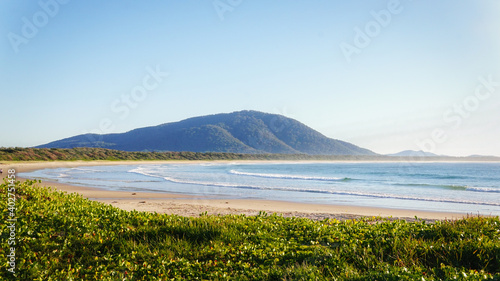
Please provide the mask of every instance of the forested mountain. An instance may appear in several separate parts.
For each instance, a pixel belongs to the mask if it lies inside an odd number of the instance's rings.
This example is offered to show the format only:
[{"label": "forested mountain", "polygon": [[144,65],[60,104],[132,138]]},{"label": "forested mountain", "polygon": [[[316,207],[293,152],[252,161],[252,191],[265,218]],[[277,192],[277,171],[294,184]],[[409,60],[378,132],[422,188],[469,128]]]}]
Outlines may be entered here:
[{"label": "forested mountain", "polygon": [[240,111],[226,114],[219,114],[190,118],[179,122],[167,123],[161,125],[135,129],[125,133],[100,135],[96,134],[84,134],[56,141],[38,146],[38,148],[56,148],[97,147],[128,151],[177,151],[210,152],[259,153],[309,154],[322,155],[375,155],[375,153],[347,142],[329,138],[301,123],[285,116],[254,111]]}]

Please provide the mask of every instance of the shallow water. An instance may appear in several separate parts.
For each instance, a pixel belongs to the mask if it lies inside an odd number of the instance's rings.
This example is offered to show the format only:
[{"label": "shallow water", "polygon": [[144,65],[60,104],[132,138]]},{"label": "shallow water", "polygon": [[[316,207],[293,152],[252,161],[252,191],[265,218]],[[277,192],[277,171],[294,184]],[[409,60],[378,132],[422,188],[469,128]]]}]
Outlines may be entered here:
[{"label": "shallow water", "polygon": [[280,200],[324,204],[349,205],[468,213],[490,215],[500,215],[500,163],[336,163],[332,162],[310,163],[299,162],[295,163],[210,163],[127,165],[48,169],[19,174],[23,177],[43,179],[77,185],[97,187],[111,190],[168,192],[220,198],[244,198]]}]

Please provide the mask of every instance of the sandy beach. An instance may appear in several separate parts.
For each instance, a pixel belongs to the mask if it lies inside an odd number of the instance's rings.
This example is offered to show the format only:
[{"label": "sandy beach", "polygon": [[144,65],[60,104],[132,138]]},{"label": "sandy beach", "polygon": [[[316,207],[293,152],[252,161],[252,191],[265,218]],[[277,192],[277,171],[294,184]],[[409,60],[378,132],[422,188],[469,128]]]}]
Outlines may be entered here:
[{"label": "sandy beach", "polygon": [[[46,181],[41,185],[54,187],[58,190],[65,191],[69,193],[78,193],[87,198],[108,204],[126,210],[132,210],[189,216],[198,216],[202,213],[213,215],[240,214],[255,215],[262,211],[269,213],[276,213],[288,217],[305,217],[317,220],[326,218],[349,219],[366,216],[370,217],[375,216],[398,218],[404,218],[408,220],[415,220],[415,216],[421,219],[431,220],[458,219],[464,217],[464,214],[456,213],[435,212],[398,209],[337,205],[311,204],[281,201],[237,199],[223,200],[214,198],[164,193],[109,191],[96,188],[76,186]],[[68,162],[58,161],[56,162],[8,162],[0,163],[0,167],[3,171],[2,178],[6,176],[8,169],[15,169],[19,173],[42,169],[63,167],[68,168],[86,166],[117,165],[144,164],[153,164],[172,163],[172,161],[75,161]],[[193,163],[193,161],[181,161],[187,163]]]}]

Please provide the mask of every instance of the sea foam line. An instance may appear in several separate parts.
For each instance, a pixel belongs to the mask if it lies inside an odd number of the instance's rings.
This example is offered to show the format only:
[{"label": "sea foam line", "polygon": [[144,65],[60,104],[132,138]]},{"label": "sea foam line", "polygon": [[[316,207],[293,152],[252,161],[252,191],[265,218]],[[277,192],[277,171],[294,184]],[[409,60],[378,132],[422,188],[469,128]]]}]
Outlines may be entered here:
[{"label": "sea foam line", "polygon": [[465,185],[450,185],[430,184],[418,183],[414,184],[408,183],[395,183],[397,184],[392,184],[397,186],[424,187],[434,187],[446,189],[467,191],[478,192],[500,193],[500,189],[496,188],[478,187],[472,187]]},{"label": "sea foam line", "polygon": [[496,193],[500,193],[500,189],[492,188],[476,187],[467,187],[467,191],[468,190],[476,192],[487,192]]},{"label": "sea foam line", "polygon": [[424,197],[405,196],[401,195],[358,192],[352,191],[341,191],[317,189],[308,189],[289,187],[274,187],[251,185],[244,185],[228,183],[201,181],[176,179],[177,178],[153,175],[138,169],[128,171],[141,174],[148,176],[162,178],[167,181],[183,184],[189,184],[207,186],[237,188],[263,190],[286,191],[304,192],[315,193],[338,195],[358,196],[365,197],[387,199],[394,199],[419,201],[449,203],[468,204],[479,205],[500,206],[500,203],[483,202],[468,200],[445,199]]},{"label": "sea foam line", "polygon": [[187,180],[177,179],[172,177],[156,175],[149,173],[143,170],[143,168],[139,167],[139,168],[128,171],[129,172],[135,173],[151,177],[160,178],[164,179],[164,180],[176,183],[185,184],[189,184],[206,186],[225,187],[241,188],[256,189],[266,189],[265,187],[248,185],[243,185],[227,183],[215,182],[207,182],[201,181]]},{"label": "sea foam line", "polygon": [[234,170],[230,170],[231,174],[247,176],[259,177],[266,178],[292,179],[307,180],[330,181],[343,181],[350,180],[350,178],[344,177],[343,178],[339,177],[319,177],[309,176],[299,175],[277,174],[258,173],[242,172]]},{"label": "sea foam line", "polygon": [[387,194],[366,193],[362,192],[342,191],[338,191],[318,189],[306,189],[290,187],[270,187],[251,185],[241,185],[228,183],[212,182],[190,181],[177,179],[170,177],[164,177],[165,180],[172,182],[184,184],[190,184],[206,186],[224,187],[248,189],[266,190],[283,191],[305,192],[338,195],[358,196],[365,197],[387,199],[395,199],[404,200],[421,201],[434,202],[451,203],[468,204],[481,205],[500,206],[500,203],[483,202],[467,200],[442,199],[436,198],[418,197]]},{"label": "sea foam line", "polygon": [[436,184],[416,183],[394,183],[393,185],[399,186],[418,187],[423,187],[430,188],[434,187],[447,189],[460,190],[465,190],[469,187],[468,186],[462,185],[450,185]]},{"label": "sea foam line", "polygon": [[93,169],[89,168],[79,168],[73,167],[75,168],[69,168],[69,170],[74,171],[90,172],[97,173],[103,173],[107,171]]}]

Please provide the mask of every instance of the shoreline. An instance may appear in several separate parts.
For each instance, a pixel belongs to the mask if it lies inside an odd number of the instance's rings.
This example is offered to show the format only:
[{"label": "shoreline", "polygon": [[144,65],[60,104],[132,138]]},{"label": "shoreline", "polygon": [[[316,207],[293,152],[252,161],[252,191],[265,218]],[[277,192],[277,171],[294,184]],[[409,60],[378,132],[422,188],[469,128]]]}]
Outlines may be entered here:
[{"label": "shoreline", "polygon": [[[305,217],[316,220],[330,218],[343,220],[364,217],[379,217],[401,218],[410,221],[414,221],[415,217],[429,221],[440,220],[459,219],[469,215],[462,213],[399,209],[342,205],[303,203],[274,200],[256,199],[223,199],[171,193],[112,191],[91,187],[86,187],[59,183],[57,182],[45,181],[40,185],[53,187],[57,190],[80,194],[86,198],[108,204],[129,211],[133,210],[196,217],[205,212],[210,215],[220,215],[235,214],[256,215],[263,211],[269,214],[275,213],[287,217]],[[239,160],[235,161],[231,160],[205,161],[171,160],[167,161],[156,160],[152,161],[74,161],[40,162],[18,162],[0,163],[0,167],[4,172],[1,176],[2,180],[6,175],[7,169],[12,168],[16,169],[16,173],[28,172],[42,169],[65,168],[72,168],[86,166],[126,165],[141,164],[193,163],[241,162],[250,163],[280,163],[284,161]]]}]

